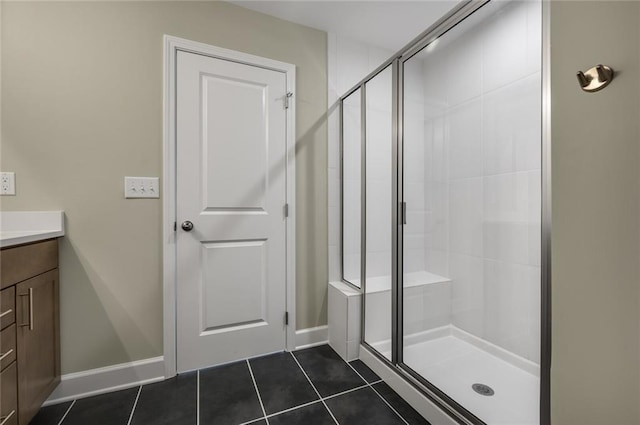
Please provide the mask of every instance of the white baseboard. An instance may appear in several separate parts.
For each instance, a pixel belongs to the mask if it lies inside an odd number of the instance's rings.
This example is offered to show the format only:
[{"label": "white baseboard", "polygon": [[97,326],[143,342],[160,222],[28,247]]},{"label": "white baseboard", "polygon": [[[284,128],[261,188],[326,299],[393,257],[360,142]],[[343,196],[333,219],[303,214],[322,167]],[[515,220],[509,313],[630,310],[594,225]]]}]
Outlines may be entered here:
[{"label": "white baseboard", "polygon": [[164,359],[162,356],[143,360],[63,375],[58,386],[44,404],[49,405],[133,387],[163,380],[165,371]]},{"label": "white baseboard", "polygon": [[[164,380],[165,368],[163,356],[143,360],[63,375],[58,386],[44,404],[44,406],[106,393]],[[297,330],[295,340],[296,349],[306,348],[328,343],[328,325]]]},{"label": "white baseboard", "polygon": [[326,344],[328,343],[328,325],[318,327],[302,329],[296,331],[296,336],[295,341],[296,349],[306,348]]}]

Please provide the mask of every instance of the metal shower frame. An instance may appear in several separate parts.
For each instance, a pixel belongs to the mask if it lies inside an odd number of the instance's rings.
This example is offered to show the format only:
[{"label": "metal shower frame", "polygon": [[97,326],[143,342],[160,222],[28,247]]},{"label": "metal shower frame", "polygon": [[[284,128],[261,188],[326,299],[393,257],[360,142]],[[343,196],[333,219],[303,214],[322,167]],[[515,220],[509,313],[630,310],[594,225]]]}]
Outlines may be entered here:
[{"label": "metal shower frame", "polygon": [[[340,98],[340,161],[341,185],[340,190],[341,208],[340,213],[342,282],[356,286],[344,278],[344,178],[343,101],[360,89],[361,115],[361,240],[360,288],[356,287],[362,294],[361,323],[361,345],[393,369],[432,401],[462,424],[475,425],[485,425],[483,421],[402,362],[403,356],[403,346],[398,338],[403,334],[403,306],[401,302],[403,291],[403,224],[399,219],[403,214],[403,140],[403,75],[404,63],[428,45],[462,22],[492,0],[465,0],[364,78]],[[392,165],[392,273],[392,315],[391,319],[392,339],[391,360],[381,354],[365,341],[366,288],[366,96],[366,84],[390,66],[392,70]],[[550,425],[551,310],[551,105],[550,64],[550,0],[541,0],[542,4],[542,162],[541,184],[542,190],[541,223],[541,326],[540,396],[540,425]]]}]

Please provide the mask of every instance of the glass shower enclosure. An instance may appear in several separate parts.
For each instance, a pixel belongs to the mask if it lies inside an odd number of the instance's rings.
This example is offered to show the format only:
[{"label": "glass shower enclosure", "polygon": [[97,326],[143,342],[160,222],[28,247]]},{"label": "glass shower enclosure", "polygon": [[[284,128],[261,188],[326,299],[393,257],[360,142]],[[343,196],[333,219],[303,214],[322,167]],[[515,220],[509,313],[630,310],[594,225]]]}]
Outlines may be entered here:
[{"label": "glass shower enclosure", "polygon": [[548,194],[543,185],[548,172],[543,117],[543,2],[533,1],[475,1],[463,3],[341,98],[343,280],[361,289],[363,296],[362,344],[462,422],[474,424],[539,424],[548,422],[548,283],[547,218]]}]

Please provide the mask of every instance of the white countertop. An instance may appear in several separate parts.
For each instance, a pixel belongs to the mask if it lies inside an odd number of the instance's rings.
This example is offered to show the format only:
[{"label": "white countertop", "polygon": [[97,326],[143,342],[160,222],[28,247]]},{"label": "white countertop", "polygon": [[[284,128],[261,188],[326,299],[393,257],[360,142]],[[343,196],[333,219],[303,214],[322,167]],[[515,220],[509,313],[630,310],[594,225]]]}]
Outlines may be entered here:
[{"label": "white countertop", "polygon": [[0,247],[6,247],[64,236],[65,232],[64,227],[64,211],[16,211],[4,212],[0,212]]}]

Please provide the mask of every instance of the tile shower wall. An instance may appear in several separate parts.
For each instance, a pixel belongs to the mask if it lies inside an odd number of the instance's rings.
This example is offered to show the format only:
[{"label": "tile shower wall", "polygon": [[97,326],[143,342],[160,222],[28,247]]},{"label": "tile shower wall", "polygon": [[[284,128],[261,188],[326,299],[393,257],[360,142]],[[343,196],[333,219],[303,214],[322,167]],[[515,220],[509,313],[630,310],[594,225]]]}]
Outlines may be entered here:
[{"label": "tile shower wall", "polygon": [[[328,154],[329,220],[329,278],[332,282],[341,280],[341,261],[340,242],[341,238],[340,207],[340,148],[339,109],[338,98],[380,65],[395,52],[379,48],[345,37],[328,33],[328,84],[329,88],[328,99],[329,110],[328,125]],[[376,257],[391,258],[391,243],[381,240],[376,242],[370,256]],[[380,210],[379,214],[375,217],[369,216],[372,221],[390,223],[390,212]],[[383,261],[372,270],[377,275],[390,274],[390,263],[387,267]],[[379,102],[369,105],[374,109],[384,113],[385,107]],[[384,99],[384,93],[379,93],[375,98]],[[370,127],[369,132],[377,133],[376,129]],[[347,265],[349,269],[354,265]]]},{"label": "tile shower wall", "polygon": [[392,244],[392,124],[392,67],[387,67],[366,84],[366,225],[366,277],[391,276],[392,260],[391,248]]},{"label": "tile shower wall", "polygon": [[[452,279],[452,323],[456,326],[530,360],[539,362],[540,250],[540,190],[541,89],[539,32],[541,11],[539,2],[514,2],[505,6],[493,18],[443,46],[436,46],[423,62],[424,112],[424,240],[424,263],[427,270]],[[414,179],[419,180],[418,176],[407,176],[409,191]]]},{"label": "tile shower wall", "polygon": [[[339,108],[337,99],[379,66],[392,55],[393,51],[376,47],[345,37],[329,33],[328,38],[329,100],[329,139],[328,143],[329,213],[329,276],[331,281],[339,281],[341,277],[340,183]],[[387,123],[387,116],[390,112],[391,86],[386,84],[386,79],[374,80],[368,87],[367,107],[369,116],[367,122],[367,132],[372,146],[379,155],[375,158],[380,166],[368,171],[372,182],[380,188],[369,193],[371,196],[377,193],[385,199],[390,192],[391,178],[389,174],[390,168],[383,161],[391,161],[387,141],[391,140],[390,127]],[[411,230],[410,237],[406,240],[409,259],[405,258],[405,270],[410,271],[425,270],[425,228],[426,214],[424,200],[425,195],[424,184],[425,172],[422,154],[411,159],[416,164],[411,168],[416,171],[410,178],[411,182],[407,190],[412,190],[419,195],[421,201],[408,206],[408,221]],[[384,237],[377,238],[372,232],[373,243],[368,244],[367,257],[367,273],[368,277],[381,276],[391,276],[391,242],[388,237],[388,232],[384,232]],[[412,97],[414,117],[406,130],[412,137],[424,140],[423,96],[421,91]],[[391,222],[391,207],[387,209],[376,209],[367,214],[372,228],[389,227]],[[359,121],[355,116],[360,110],[346,107],[344,120]],[[411,76],[413,82],[421,84],[423,77],[420,72],[413,72]],[[356,268],[354,264],[346,264],[348,269]]]},{"label": "tile shower wall", "polygon": [[[430,213],[429,206],[426,201],[425,176],[428,171],[425,167],[424,159],[425,153],[425,123],[423,76],[420,67],[407,67],[404,74],[405,87],[411,87],[410,91],[405,89],[404,128],[404,145],[411,144],[410,150],[404,157],[404,199],[406,203],[406,225],[404,229],[404,254],[403,265],[405,274],[425,270],[426,217]],[[420,300],[410,295],[410,291],[405,291],[405,302],[419,304]],[[414,310],[410,308],[410,313]]]},{"label": "tile shower wall", "polygon": [[[344,144],[342,152],[344,163],[349,165],[344,168],[342,177],[344,181],[343,188],[343,225],[345,230],[342,236],[342,247],[344,251],[343,272],[344,279],[358,286],[361,274],[361,195],[362,191],[361,176],[362,137],[361,120],[361,90],[359,89],[343,101],[343,130]],[[339,242],[340,235],[336,235]]]},{"label": "tile shower wall", "polygon": [[[443,325],[442,318],[449,318],[451,324],[530,360],[539,362],[540,200],[540,56],[539,52],[540,2],[515,2],[506,5],[495,17],[445,45],[438,46],[419,67],[405,68],[406,103],[405,143],[412,143],[410,156],[405,157],[405,197],[409,199],[405,240],[404,273],[425,271],[452,279],[451,283],[426,286],[421,296],[415,291],[405,291],[405,330],[411,334]],[[340,167],[338,98],[394,53],[329,33],[329,269],[330,280],[339,281],[341,277],[340,230]],[[382,238],[368,247],[368,258],[390,259],[390,242]],[[368,261],[368,277],[390,275],[389,261]],[[388,210],[380,211],[369,221],[389,224]],[[369,134],[384,134],[375,129],[375,118],[368,123]],[[438,310],[437,320],[429,320],[429,313]]]}]

